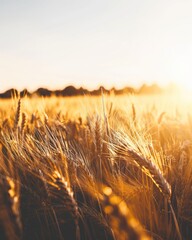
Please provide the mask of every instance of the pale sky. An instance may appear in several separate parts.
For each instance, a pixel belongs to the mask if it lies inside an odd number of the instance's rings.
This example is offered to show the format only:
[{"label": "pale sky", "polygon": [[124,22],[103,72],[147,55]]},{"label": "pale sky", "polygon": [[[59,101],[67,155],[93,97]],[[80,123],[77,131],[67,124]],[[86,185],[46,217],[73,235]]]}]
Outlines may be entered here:
[{"label": "pale sky", "polygon": [[55,89],[64,87],[70,84],[87,87],[92,89],[102,85],[109,87],[122,87],[127,85],[140,86],[143,82],[150,83],[158,83],[164,85],[170,82],[184,83],[186,87],[192,80],[192,0],[93,0],[6,0],[0,0],[0,91],[13,87],[21,89],[25,87],[32,91],[41,86]]}]

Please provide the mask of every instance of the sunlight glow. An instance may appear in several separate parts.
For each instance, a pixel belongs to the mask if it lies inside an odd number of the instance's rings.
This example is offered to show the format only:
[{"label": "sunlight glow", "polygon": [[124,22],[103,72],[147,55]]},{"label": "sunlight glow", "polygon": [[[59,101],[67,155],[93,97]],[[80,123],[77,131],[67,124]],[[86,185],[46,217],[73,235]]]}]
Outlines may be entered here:
[{"label": "sunlight glow", "polygon": [[175,81],[175,84],[178,86],[178,90],[183,93],[189,94],[192,93],[192,78],[191,76],[191,81],[186,79],[183,79]]},{"label": "sunlight glow", "polygon": [[166,86],[171,82],[177,84],[182,91],[192,91],[192,80],[191,68],[192,52],[192,32],[188,30],[192,24],[192,1],[171,0],[154,1],[150,0],[126,1],[121,0],[110,2],[106,0],[98,1],[60,1],[56,4],[53,0],[47,2],[41,1],[26,2],[25,4],[11,0],[0,2],[0,91],[13,87],[21,90],[25,88],[32,90],[42,87],[54,89],[63,88],[69,85],[80,86],[96,90],[101,84],[108,88],[114,87],[119,88],[127,86],[140,87],[143,83],[150,84],[156,83],[161,86]]}]

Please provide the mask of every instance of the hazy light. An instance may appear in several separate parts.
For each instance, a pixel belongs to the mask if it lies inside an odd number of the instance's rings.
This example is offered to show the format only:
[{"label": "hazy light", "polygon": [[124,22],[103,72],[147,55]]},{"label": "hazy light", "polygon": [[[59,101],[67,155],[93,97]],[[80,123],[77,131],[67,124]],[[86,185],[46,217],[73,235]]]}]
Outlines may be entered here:
[{"label": "hazy light", "polygon": [[139,86],[145,82],[151,84],[155,82],[163,86],[173,82],[177,83],[181,88],[192,89],[191,81],[192,77],[191,65],[192,59],[192,33],[190,29],[192,22],[192,2],[187,0],[154,1],[150,0],[123,1],[125,0],[113,1],[102,0],[94,1],[83,0],[63,1],[59,0],[39,1],[35,0],[31,2],[22,0],[18,1],[0,1],[0,91],[12,87],[34,89],[41,86],[49,87],[54,89],[64,87],[70,84],[87,87],[92,89],[102,85],[109,87]]}]

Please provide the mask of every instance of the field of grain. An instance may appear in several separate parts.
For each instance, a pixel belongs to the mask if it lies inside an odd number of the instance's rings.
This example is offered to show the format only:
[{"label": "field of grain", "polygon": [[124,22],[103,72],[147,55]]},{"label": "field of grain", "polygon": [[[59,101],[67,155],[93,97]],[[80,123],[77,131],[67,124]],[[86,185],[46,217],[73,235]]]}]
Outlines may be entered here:
[{"label": "field of grain", "polygon": [[170,95],[164,96],[157,95],[149,96],[116,96],[112,95],[93,97],[89,96],[66,98],[28,98],[5,100],[0,100],[0,235],[0,239],[12,240],[16,239],[31,240],[62,240],[145,240],[149,239],[160,240],[192,240],[192,101],[191,97]]}]

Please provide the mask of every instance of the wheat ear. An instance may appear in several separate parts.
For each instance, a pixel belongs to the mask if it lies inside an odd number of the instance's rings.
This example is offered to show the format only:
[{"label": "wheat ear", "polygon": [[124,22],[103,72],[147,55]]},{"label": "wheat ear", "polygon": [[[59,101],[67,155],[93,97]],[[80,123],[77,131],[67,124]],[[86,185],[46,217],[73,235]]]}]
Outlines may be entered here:
[{"label": "wheat ear", "polygon": [[76,240],[79,240],[80,238],[80,231],[78,222],[79,220],[79,215],[78,206],[76,200],[74,199],[74,195],[72,190],[69,186],[68,182],[62,177],[58,171],[54,171],[53,177],[54,189],[52,188],[51,192],[50,190],[51,196],[51,202],[53,207],[55,204],[55,202],[61,206],[63,206],[65,212],[67,212],[71,215],[75,225],[76,231]]},{"label": "wheat ear", "polygon": [[133,150],[128,150],[127,153],[129,157],[131,157],[138,166],[141,167],[142,171],[151,178],[154,183],[163,194],[166,198],[170,199],[171,197],[171,187],[164,177],[161,171],[157,166],[156,164],[155,164],[150,160],[144,157],[139,155],[138,153]]},{"label": "wheat ear", "polygon": [[18,127],[21,115],[21,99],[19,99],[18,102],[17,109],[14,122],[14,129],[16,129]]},{"label": "wheat ear", "polygon": [[123,201],[120,197],[113,193],[112,189],[109,187],[104,186],[102,190],[101,204],[103,207],[104,211],[107,216],[108,221],[113,233],[114,233],[115,239],[122,240],[148,240],[150,239],[146,234],[144,230],[140,224],[137,220],[131,213],[125,201]]},{"label": "wheat ear", "polygon": [[171,187],[164,177],[159,168],[151,161],[139,155],[139,154],[132,150],[128,150],[128,156],[130,156],[136,163],[138,165],[141,167],[143,172],[149,176],[158,188],[163,194],[167,199],[170,207],[174,222],[179,239],[182,240],[182,239],[179,227],[178,221],[177,221],[175,213],[171,203],[171,196],[172,190],[171,192]]},{"label": "wheat ear", "polygon": [[21,128],[21,132],[23,133],[26,127],[27,121],[26,114],[24,113],[22,113],[22,117]]}]

